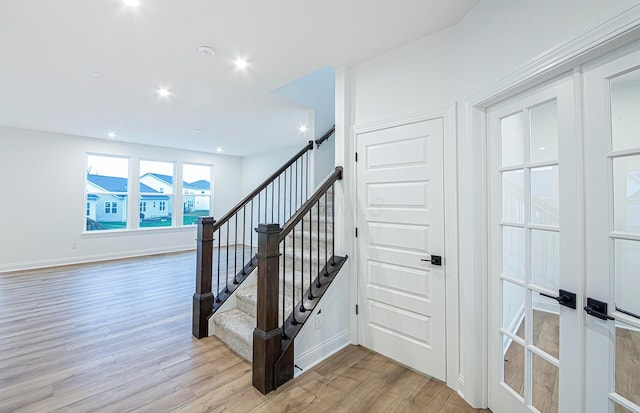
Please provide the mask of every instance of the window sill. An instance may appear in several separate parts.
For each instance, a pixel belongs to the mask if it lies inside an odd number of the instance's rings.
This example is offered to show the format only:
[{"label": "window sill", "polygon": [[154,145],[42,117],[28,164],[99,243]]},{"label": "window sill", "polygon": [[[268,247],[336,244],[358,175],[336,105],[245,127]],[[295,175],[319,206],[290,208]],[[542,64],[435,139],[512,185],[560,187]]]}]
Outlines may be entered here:
[{"label": "window sill", "polygon": [[171,227],[153,228],[123,229],[89,231],[81,232],[81,238],[91,239],[92,238],[112,237],[129,236],[136,236],[146,234],[161,234],[172,233],[195,232],[197,228],[197,224],[192,226]]}]

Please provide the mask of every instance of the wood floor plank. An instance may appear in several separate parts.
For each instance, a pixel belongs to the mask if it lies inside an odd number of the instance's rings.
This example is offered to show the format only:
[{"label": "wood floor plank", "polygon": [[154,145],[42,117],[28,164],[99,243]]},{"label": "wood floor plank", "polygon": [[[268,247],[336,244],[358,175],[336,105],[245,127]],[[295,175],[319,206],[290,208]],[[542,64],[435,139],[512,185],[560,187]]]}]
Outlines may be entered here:
[{"label": "wood floor plank", "polygon": [[0,275],[0,411],[5,412],[174,412],[283,412],[304,410],[308,412],[377,412],[474,411],[457,394],[442,384],[407,369],[382,356],[357,346],[348,347],[266,396],[257,391],[251,384],[251,366],[213,336],[198,340],[191,336],[191,309],[195,278],[195,253],[181,253]]}]

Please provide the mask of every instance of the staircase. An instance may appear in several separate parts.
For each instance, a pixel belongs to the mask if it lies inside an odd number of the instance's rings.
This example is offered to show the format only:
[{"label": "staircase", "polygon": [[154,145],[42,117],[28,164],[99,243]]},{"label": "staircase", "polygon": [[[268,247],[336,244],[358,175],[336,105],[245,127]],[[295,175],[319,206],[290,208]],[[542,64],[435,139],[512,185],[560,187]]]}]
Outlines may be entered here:
[{"label": "staircase", "polygon": [[[309,151],[313,150],[314,140],[313,140],[217,222],[210,216],[198,219],[198,246],[193,318],[193,335],[199,338],[214,334],[237,354],[253,364],[253,385],[265,394],[293,377],[295,339],[329,287],[347,258],[336,256],[334,251],[335,217],[334,205],[335,183],[342,178],[342,168],[338,167],[314,193],[309,188]],[[334,132],[333,128],[315,142],[318,146]]]},{"label": "staircase", "polygon": [[[314,231],[310,231],[309,225],[317,227],[318,222],[323,230],[325,223],[330,224],[329,220],[325,219],[324,212],[325,208],[322,204],[319,219],[317,211],[311,214],[303,220],[303,224],[289,234],[285,240],[284,257],[285,264],[284,269],[281,261],[279,275],[281,286],[284,282],[285,300],[284,314],[289,315],[294,307],[294,297],[296,305],[303,293],[303,284],[309,286],[308,274],[305,281],[299,264],[303,263],[303,270],[307,273],[310,261],[312,266],[312,273],[318,273],[318,263],[329,261],[327,255],[332,253],[325,248],[332,245],[333,235],[329,233]],[[253,354],[253,333],[256,327],[257,299],[257,285],[247,281],[235,291],[236,307],[214,313],[212,318],[214,327],[211,333],[220,339],[233,351],[251,363]],[[279,292],[279,314],[282,315],[282,288]],[[333,200],[329,194],[327,209],[331,209],[333,205]],[[301,245],[305,246],[304,262],[302,256]],[[247,279],[251,280],[255,275],[255,269]],[[294,236],[297,249],[292,248]],[[309,254],[309,239],[311,248],[311,254]],[[282,328],[282,318],[278,324]],[[318,250],[321,254],[318,262]],[[294,272],[294,260],[297,267]]]}]

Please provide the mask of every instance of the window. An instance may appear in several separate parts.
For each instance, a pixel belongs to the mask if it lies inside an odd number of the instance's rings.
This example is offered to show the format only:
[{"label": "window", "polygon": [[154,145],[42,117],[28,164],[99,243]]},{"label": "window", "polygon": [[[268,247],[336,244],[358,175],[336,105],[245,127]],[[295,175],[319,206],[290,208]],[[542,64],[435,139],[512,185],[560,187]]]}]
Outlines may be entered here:
[{"label": "window", "polygon": [[122,157],[99,155],[87,155],[86,184],[86,219],[85,227],[87,231],[123,229],[127,227],[127,208],[129,185],[128,173],[129,169],[129,160]]},{"label": "window", "polygon": [[186,164],[183,165],[183,200],[184,208],[183,225],[195,225],[199,216],[210,216],[211,211],[210,207],[211,203],[211,184],[212,166],[208,165]]},{"label": "window", "polygon": [[167,162],[140,160],[140,204],[152,205],[140,213],[140,228],[159,227],[167,227],[173,225],[172,209],[174,185],[174,170],[175,166],[172,162]]},{"label": "window", "polygon": [[105,214],[116,214],[117,212],[117,202],[105,202]]},{"label": "window", "polygon": [[[92,154],[87,154],[87,168],[85,172],[85,227],[86,231],[100,231],[132,228],[166,227],[195,225],[199,216],[211,216],[212,192],[212,179],[213,165],[186,164],[182,166],[182,184],[175,182],[177,164],[166,161],[132,159],[139,165],[139,176],[130,176],[131,163],[128,157]],[[176,199],[183,205],[182,210],[178,209],[178,214],[183,214],[183,218],[179,221],[174,220],[173,204]],[[128,205],[131,192],[135,193],[139,207],[139,213],[135,214],[135,206]],[[128,215],[133,211],[133,217]]]}]

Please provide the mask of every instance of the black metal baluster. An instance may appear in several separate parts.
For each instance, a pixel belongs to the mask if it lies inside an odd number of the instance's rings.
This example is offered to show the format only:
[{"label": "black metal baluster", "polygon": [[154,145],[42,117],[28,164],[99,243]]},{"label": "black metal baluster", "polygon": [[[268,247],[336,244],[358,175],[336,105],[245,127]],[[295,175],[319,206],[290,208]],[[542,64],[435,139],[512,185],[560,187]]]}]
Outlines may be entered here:
[{"label": "black metal baluster", "polygon": [[288,214],[287,221],[293,215],[292,210],[293,189],[292,182],[293,184],[293,166],[291,166],[289,176],[290,176],[289,189],[289,216]]},{"label": "black metal baluster", "polygon": [[226,274],[225,281],[226,279],[225,286],[225,293],[229,293],[228,285],[229,283],[229,278],[228,280],[229,274],[229,221],[227,221],[226,244]]},{"label": "black metal baluster", "polygon": [[271,199],[272,197],[271,210],[271,221],[273,224],[274,220],[274,202],[275,202],[274,198],[275,182],[272,182],[271,186],[272,188],[272,194]]},{"label": "black metal baluster", "polygon": [[306,155],[306,168],[305,187],[305,202],[308,198],[309,186],[309,153],[307,150]]},{"label": "black metal baluster", "polygon": [[251,212],[250,231],[250,239],[251,255],[251,259],[253,259],[253,234],[254,230],[253,225],[253,198],[251,201]]},{"label": "black metal baluster", "polygon": [[244,277],[245,273],[245,267],[246,263],[245,256],[246,232],[246,203],[243,207],[243,235],[242,240],[243,238],[242,249],[242,268],[241,273]]},{"label": "black metal baluster", "polygon": [[237,274],[237,242],[238,216],[236,212],[235,216],[235,220],[234,241],[234,267],[233,278],[233,282],[235,285],[239,284],[239,283],[236,276]]},{"label": "black metal baluster", "polygon": [[329,275],[328,268],[328,219],[327,215],[328,205],[328,192],[325,192],[324,197],[325,226],[324,230],[325,238],[325,260],[324,258],[325,267],[324,276],[328,276]]},{"label": "black metal baluster", "polygon": [[313,209],[309,209],[309,261],[310,259],[309,268],[309,297],[308,295],[309,300],[313,300],[314,297],[312,292],[313,284],[313,264],[312,257],[313,259],[312,247],[313,243],[312,242],[312,238],[313,224],[312,219]]},{"label": "black metal baluster", "polygon": [[277,202],[278,208],[278,223],[282,228],[284,221],[281,221],[280,216],[281,211],[280,207],[281,201],[280,197],[281,195],[281,175],[279,175],[278,178],[278,204]]},{"label": "black metal baluster", "polygon": [[257,223],[259,226],[260,222],[260,218],[261,200],[261,190],[258,194],[258,202],[257,219]]},{"label": "black metal baluster", "polygon": [[299,311],[302,313],[306,312],[306,308],[304,306],[304,251],[305,253],[304,246],[304,216],[303,219],[300,221],[302,233],[301,236],[301,297],[301,301]]},{"label": "black metal baluster", "polygon": [[295,290],[296,264],[295,243],[296,245],[295,238],[295,226],[293,230],[294,231],[294,235],[292,239],[292,247],[293,245],[292,252],[293,252],[292,257],[292,302],[293,306],[292,315],[292,325],[299,325],[295,317]]},{"label": "black metal baluster", "polygon": [[318,289],[321,288],[320,274],[319,270],[321,266],[320,255],[320,198],[317,202],[317,213],[318,217],[317,226],[317,273],[318,273],[316,285]]},{"label": "black metal baluster", "polygon": [[286,313],[285,315],[286,286],[286,236],[282,243],[283,247],[282,262],[282,317],[282,339],[287,339],[288,338],[286,334],[285,327]]},{"label": "black metal baluster", "polygon": [[[296,182],[295,183],[295,200],[294,204],[296,211],[298,208],[298,160],[296,160],[295,166],[296,170],[295,175]],[[292,216],[294,214],[293,210],[292,212]]]},{"label": "black metal baluster", "polygon": [[221,263],[220,259],[221,249],[221,228],[217,229],[218,235],[218,254],[217,266],[218,264],[217,273],[217,296],[216,300],[219,304],[221,302],[220,299],[220,269]]},{"label": "black metal baluster", "polygon": [[335,264],[335,184],[332,184],[331,188],[332,194],[332,256],[331,265],[334,266]]}]

